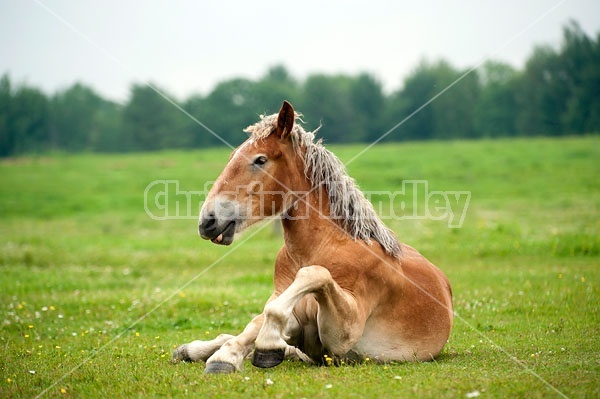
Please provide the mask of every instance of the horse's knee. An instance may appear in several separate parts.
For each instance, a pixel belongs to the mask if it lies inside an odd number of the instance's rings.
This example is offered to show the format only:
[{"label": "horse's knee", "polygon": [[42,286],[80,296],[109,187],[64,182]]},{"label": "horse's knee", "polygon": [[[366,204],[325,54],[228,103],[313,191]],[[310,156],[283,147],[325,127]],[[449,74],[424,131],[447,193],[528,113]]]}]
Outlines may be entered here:
[{"label": "horse's knee", "polygon": [[314,265],[312,266],[307,266],[303,267],[297,272],[296,276],[296,280],[310,282],[316,286],[316,287],[320,287],[327,284],[333,282],[332,276],[328,269],[321,266]]},{"label": "horse's knee", "polygon": [[226,342],[233,338],[234,338],[234,336],[230,334],[219,334],[214,340],[214,341],[221,342],[225,343]]},{"label": "horse's knee", "polygon": [[325,268],[321,266],[307,266],[300,269],[296,274],[294,282],[280,297],[266,304],[263,312],[267,320],[274,322],[283,329],[287,326],[290,317],[292,313],[293,307],[305,294],[318,291],[328,284],[333,282],[330,272]]}]

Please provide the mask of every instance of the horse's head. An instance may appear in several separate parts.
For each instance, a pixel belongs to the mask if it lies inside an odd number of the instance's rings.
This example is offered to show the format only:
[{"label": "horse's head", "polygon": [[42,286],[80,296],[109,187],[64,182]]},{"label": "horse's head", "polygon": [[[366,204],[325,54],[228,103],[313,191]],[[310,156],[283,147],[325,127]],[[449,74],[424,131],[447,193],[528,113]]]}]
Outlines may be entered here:
[{"label": "horse's head", "polygon": [[[262,219],[278,214],[290,206],[290,187],[297,186],[297,179],[303,175],[291,137],[295,121],[295,113],[290,103],[285,101],[276,118],[276,123],[266,124],[267,131],[252,134],[249,139],[232,152],[228,163],[208,194],[200,213],[199,222],[199,233],[202,238],[208,239],[217,244],[228,245],[232,243],[235,233]],[[275,116],[267,117],[262,121],[275,121]]]}]

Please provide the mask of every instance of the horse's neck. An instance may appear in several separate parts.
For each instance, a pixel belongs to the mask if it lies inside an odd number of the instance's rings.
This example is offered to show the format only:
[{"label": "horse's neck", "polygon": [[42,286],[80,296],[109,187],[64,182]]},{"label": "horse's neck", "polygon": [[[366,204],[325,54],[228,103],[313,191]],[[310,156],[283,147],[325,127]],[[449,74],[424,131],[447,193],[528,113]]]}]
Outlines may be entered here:
[{"label": "horse's neck", "polygon": [[343,239],[344,233],[336,222],[330,219],[330,208],[326,193],[322,190],[315,190],[306,197],[297,200],[283,216],[282,221],[285,243],[288,251],[295,260],[303,265],[317,260],[323,252],[328,252],[333,241]]}]

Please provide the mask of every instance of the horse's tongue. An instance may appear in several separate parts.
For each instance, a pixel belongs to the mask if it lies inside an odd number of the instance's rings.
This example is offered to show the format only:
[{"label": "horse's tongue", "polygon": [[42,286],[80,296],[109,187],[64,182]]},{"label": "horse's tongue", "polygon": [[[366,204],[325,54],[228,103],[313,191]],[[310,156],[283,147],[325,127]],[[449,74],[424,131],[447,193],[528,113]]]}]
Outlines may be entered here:
[{"label": "horse's tongue", "polygon": [[220,243],[222,241],[223,237],[223,236],[221,233],[219,236],[212,240],[215,243]]}]

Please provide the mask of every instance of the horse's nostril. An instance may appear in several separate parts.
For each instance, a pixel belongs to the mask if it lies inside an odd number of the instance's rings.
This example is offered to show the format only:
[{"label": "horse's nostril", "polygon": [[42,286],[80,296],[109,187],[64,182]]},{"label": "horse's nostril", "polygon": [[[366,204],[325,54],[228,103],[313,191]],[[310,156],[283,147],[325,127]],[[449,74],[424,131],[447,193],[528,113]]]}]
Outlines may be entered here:
[{"label": "horse's nostril", "polygon": [[216,221],[215,214],[214,212],[211,212],[207,214],[203,221],[203,224],[205,228],[209,228],[213,226],[214,225]]}]

